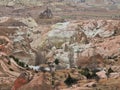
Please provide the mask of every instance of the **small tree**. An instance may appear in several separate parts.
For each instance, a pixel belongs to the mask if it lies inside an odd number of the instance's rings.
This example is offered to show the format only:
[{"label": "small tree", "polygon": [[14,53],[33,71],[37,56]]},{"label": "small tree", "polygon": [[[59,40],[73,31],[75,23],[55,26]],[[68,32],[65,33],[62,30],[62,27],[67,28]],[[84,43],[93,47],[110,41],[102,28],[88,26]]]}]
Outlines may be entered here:
[{"label": "small tree", "polygon": [[66,85],[70,86],[77,83],[78,80],[74,78],[73,79],[69,73],[67,78],[64,82]]},{"label": "small tree", "polygon": [[91,75],[89,69],[87,67],[85,68],[81,71],[81,74],[85,76],[89,79],[91,78]]},{"label": "small tree", "polygon": [[8,56],[13,59],[17,64],[19,63],[19,59],[12,55]]},{"label": "small tree", "polygon": [[110,73],[115,72],[110,68],[112,67],[110,67],[107,72],[106,74],[108,78],[110,74]]},{"label": "small tree", "polygon": [[57,66],[60,62],[59,61],[59,59],[55,59],[55,61],[54,61]]},{"label": "small tree", "polygon": [[18,65],[22,66],[20,67],[25,67],[25,63],[23,62],[18,62]]},{"label": "small tree", "polygon": [[11,68],[9,68],[10,71],[15,71]]},{"label": "small tree", "polygon": [[8,64],[11,65],[11,61],[9,59]]},{"label": "small tree", "polygon": [[28,64],[27,63],[26,68],[28,68]]},{"label": "small tree", "polygon": [[108,74],[109,73],[115,72],[111,69],[111,66],[108,70]]}]

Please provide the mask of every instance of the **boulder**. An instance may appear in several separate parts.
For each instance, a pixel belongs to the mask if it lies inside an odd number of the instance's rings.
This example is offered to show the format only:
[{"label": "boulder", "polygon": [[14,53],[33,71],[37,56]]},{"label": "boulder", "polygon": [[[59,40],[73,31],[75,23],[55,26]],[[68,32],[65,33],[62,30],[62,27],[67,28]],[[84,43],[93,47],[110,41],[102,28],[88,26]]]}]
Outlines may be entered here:
[{"label": "boulder", "polygon": [[100,79],[107,79],[107,76],[105,71],[103,70],[101,71],[96,73]]},{"label": "boulder", "polygon": [[52,88],[48,83],[45,78],[44,74],[40,74],[38,77],[37,75],[35,76],[34,77],[28,84],[24,85],[17,90],[52,90]]},{"label": "boulder", "polygon": [[27,83],[28,83],[29,79],[28,81],[29,77],[30,76],[26,76],[28,75],[24,72],[25,73],[21,73],[19,77],[15,80],[14,84],[11,90],[18,90],[19,88]]},{"label": "boulder", "polygon": [[118,65],[114,66],[116,65],[112,66],[111,65],[111,69],[115,72],[120,72],[120,66],[116,66]]},{"label": "boulder", "polygon": [[120,46],[119,42],[120,44],[119,40],[120,36],[117,36],[109,38],[105,39],[102,43],[96,43],[95,47],[96,45],[96,52],[100,54],[104,57],[106,57],[115,55],[115,56],[119,55],[119,48]]},{"label": "boulder", "polygon": [[27,26],[31,28],[34,28],[38,26],[38,25],[35,20],[31,17],[27,17],[29,18],[17,18],[15,19],[23,23]]},{"label": "boulder", "polygon": [[88,83],[82,86],[87,87],[92,87],[96,85],[96,82],[92,82]]},{"label": "boulder", "polygon": [[114,73],[110,73],[110,76],[108,77],[113,78],[115,79],[120,77],[120,73],[116,73],[118,72]]}]

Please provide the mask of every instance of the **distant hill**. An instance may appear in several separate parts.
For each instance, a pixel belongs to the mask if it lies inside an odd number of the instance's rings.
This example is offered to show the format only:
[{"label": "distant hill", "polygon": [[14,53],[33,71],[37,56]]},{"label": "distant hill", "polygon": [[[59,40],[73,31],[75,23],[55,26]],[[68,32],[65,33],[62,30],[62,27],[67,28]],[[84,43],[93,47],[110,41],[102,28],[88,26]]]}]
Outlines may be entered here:
[{"label": "distant hill", "polygon": [[82,3],[86,3],[92,5],[97,4],[95,5],[102,4],[104,5],[105,3],[106,5],[109,4],[109,5],[113,4],[118,5],[119,4],[120,6],[120,0],[0,0],[0,5],[12,5],[10,6],[17,4],[30,5],[36,5],[40,6],[41,5],[45,2],[54,2],[52,3],[57,2],[67,2],[71,3],[69,2]]}]

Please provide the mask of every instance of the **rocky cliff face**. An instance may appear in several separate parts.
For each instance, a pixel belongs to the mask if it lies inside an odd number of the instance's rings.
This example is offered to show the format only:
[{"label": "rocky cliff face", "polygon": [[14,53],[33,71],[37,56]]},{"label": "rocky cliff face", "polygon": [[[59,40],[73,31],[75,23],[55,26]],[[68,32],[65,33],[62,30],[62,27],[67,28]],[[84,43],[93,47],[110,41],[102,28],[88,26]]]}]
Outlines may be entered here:
[{"label": "rocky cliff face", "polygon": [[[47,42],[50,43],[48,44],[53,43],[51,44],[57,48],[66,48],[64,47],[62,47],[66,44],[74,49],[75,52],[79,51],[81,52],[81,56],[91,56],[93,51],[95,50],[95,52],[100,54],[105,57],[107,57],[113,55],[113,54],[118,55],[119,53],[119,51],[117,51],[119,49],[119,45],[115,43],[119,42],[118,41],[117,38],[119,38],[119,33],[118,33],[120,28],[119,25],[120,24],[119,20],[85,20],[81,21],[71,22],[59,23],[54,26],[53,25],[53,29],[47,33],[47,38],[46,42]],[[44,43],[40,43],[42,44],[40,45],[46,46],[44,45],[45,42],[43,41]],[[109,49],[108,49],[109,45],[111,47],[110,51]],[[92,47],[96,47],[94,49],[92,52]],[[114,50],[111,50],[113,45]],[[64,49],[63,50],[64,55],[66,52],[64,53]],[[110,42],[111,44],[112,42],[112,46],[111,46]],[[114,47],[114,45],[115,45],[117,46]],[[116,52],[116,53],[114,52],[115,50]],[[106,45],[106,49],[105,47]],[[116,47],[116,50],[115,49]]]},{"label": "rocky cliff face", "polygon": [[[32,59],[33,58],[28,58],[29,55],[30,57],[30,52],[33,57],[34,57],[32,49],[29,48],[31,48],[30,44],[31,40],[30,35],[34,33],[30,30],[33,30],[30,28],[34,28],[37,27],[37,23],[33,20],[35,19],[29,18],[15,18],[5,17],[1,17],[1,23],[0,23],[2,27],[1,26],[1,30],[5,30],[4,31],[0,31],[2,33],[3,33],[1,37],[2,39],[2,36],[8,38],[9,38],[8,40],[7,38],[8,45],[4,47],[6,47],[6,48],[11,45],[13,46],[10,49],[9,47],[9,51],[10,51],[12,52],[8,55],[16,55],[17,58],[20,58],[21,56],[21,60],[24,59],[25,63],[29,62],[28,59]],[[8,42],[8,41],[10,38],[11,42]],[[11,31],[9,30],[14,29]]]}]

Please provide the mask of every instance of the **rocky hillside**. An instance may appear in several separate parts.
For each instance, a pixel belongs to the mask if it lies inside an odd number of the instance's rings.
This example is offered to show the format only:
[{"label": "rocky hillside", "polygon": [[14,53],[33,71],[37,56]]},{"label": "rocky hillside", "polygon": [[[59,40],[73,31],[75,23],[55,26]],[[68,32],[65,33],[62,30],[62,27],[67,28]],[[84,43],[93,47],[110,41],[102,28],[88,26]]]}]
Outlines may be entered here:
[{"label": "rocky hillside", "polygon": [[[0,90],[36,90],[119,90],[120,74],[120,13],[119,11],[120,7],[120,0],[0,0]],[[45,18],[50,14],[49,12],[51,12],[52,17]],[[44,19],[41,15],[45,16]],[[47,5],[49,7],[46,9]]]},{"label": "rocky hillside", "polygon": [[[59,59],[63,62],[67,64],[69,64],[69,56],[70,48],[73,49],[73,54],[74,60],[77,60],[81,58],[79,57],[89,57],[93,56],[97,54],[99,54],[104,58],[110,57],[114,57],[119,56],[119,47],[120,47],[118,43],[119,43],[119,37],[120,21],[118,20],[82,20],[78,21],[61,23],[56,24],[52,26],[52,30],[51,30],[42,37],[43,39],[41,43],[38,43],[41,45],[38,47],[46,48],[46,50],[48,45],[52,45],[51,48],[47,48],[51,50],[53,50],[48,54],[47,58],[51,58],[50,53],[52,53],[54,54],[53,57]],[[76,64],[76,61],[75,62]]]},{"label": "rocky hillside", "polygon": [[[75,20],[64,22],[54,24],[42,25],[38,23],[31,17],[1,17],[0,20],[0,29],[1,27],[0,34],[0,68],[1,66],[0,75],[5,82],[6,83],[1,82],[1,88],[4,88],[5,83],[6,84],[10,87],[6,87],[6,90],[12,86],[12,90],[17,89],[24,90],[28,89],[35,90],[33,89],[39,90],[41,87],[41,90],[46,90],[46,88],[50,88],[52,90],[54,87],[62,89],[68,89],[67,86],[69,86],[68,82],[69,78],[76,81],[69,85],[76,85],[71,87],[78,89],[82,88],[86,90],[89,89],[96,89],[92,86],[99,85],[95,88],[106,88],[100,83],[103,81],[97,82],[96,79],[96,75],[101,80],[105,79],[109,77],[110,79],[119,78],[119,72],[120,72],[119,68],[120,50],[119,52],[120,46],[119,42],[120,34],[120,20],[98,20],[94,19],[84,20]],[[114,82],[111,84],[115,84],[115,88],[119,84]],[[112,88],[109,83],[107,88]],[[86,76],[85,72],[89,72]],[[109,76],[105,75],[109,72]],[[42,73],[46,71],[48,73]],[[43,20],[42,18],[38,20]],[[43,82],[39,82],[39,80],[42,81]],[[28,72],[26,73],[22,71]],[[89,79],[93,81],[89,81]],[[15,81],[13,84],[13,80]],[[44,19],[47,20],[49,19]],[[104,81],[107,82],[109,81]]]},{"label": "rocky hillside", "polygon": [[[32,69],[38,70],[38,73],[36,77],[36,74],[32,80],[33,81],[28,82],[24,85],[23,83],[19,89],[22,90],[31,89],[31,90],[35,89],[37,90],[41,89],[42,90],[47,90],[44,87],[45,84],[51,90],[53,86],[60,89],[61,90],[70,90],[70,88],[67,88],[67,84],[65,82],[69,76],[70,73],[70,77],[78,81],[79,82],[71,87],[77,90],[81,89],[85,90],[92,89],[90,90],[100,89],[105,90],[105,88],[109,88],[111,89],[115,86],[116,88],[120,88],[118,87],[119,79],[118,82],[112,82],[112,86],[110,85],[110,81],[105,80],[108,78],[107,73],[109,73],[109,78],[113,80],[120,77],[119,74],[119,66],[120,54],[119,50],[120,46],[119,42],[120,34],[119,32],[120,28],[120,21],[118,20],[77,20],[75,21],[70,21],[62,23],[58,23],[53,25],[49,29],[48,31],[45,27],[43,31],[41,31],[41,37],[34,40],[32,41],[35,43],[31,43],[31,47],[34,48],[39,48],[40,51],[44,53],[46,60],[45,62],[49,64],[43,64],[43,61],[42,63],[40,58],[39,60],[41,61],[37,61],[38,66]],[[92,73],[92,76],[91,74],[87,76],[84,72],[84,69],[86,73],[86,71],[84,68],[89,68],[87,71]],[[54,74],[48,72],[51,70],[50,68],[49,63],[53,65],[52,69],[53,68]],[[99,78],[101,82],[96,82],[97,78],[94,76],[94,72]],[[19,82],[19,76],[17,80],[16,78],[16,84],[15,82],[14,87],[16,86],[17,82]],[[107,87],[104,87],[104,82],[108,82]],[[40,73],[43,69],[48,73]],[[94,85],[98,85],[95,87],[94,89]],[[88,80],[90,77],[91,81]],[[94,70],[98,70],[99,71],[94,71]],[[40,82],[38,81],[43,81],[44,82]],[[54,85],[52,82],[53,79]],[[42,32],[46,31],[45,33]]]}]

